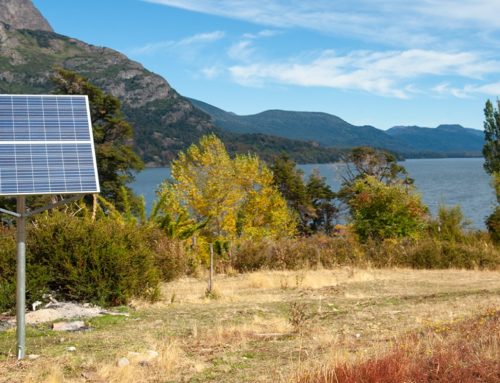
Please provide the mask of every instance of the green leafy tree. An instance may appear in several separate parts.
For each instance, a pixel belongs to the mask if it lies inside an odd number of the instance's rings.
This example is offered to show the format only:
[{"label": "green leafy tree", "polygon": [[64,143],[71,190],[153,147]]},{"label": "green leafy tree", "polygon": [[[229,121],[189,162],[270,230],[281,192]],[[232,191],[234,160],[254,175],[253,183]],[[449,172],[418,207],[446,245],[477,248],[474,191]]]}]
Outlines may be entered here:
[{"label": "green leafy tree", "polygon": [[351,191],[346,201],[351,213],[353,228],[363,242],[368,239],[381,240],[392,238],[418,238],[426,227],[427,209],[422,203],[419,195],[411,191],[401,183],[396,183],[388,185],[371,175],[356,179],[351,186]]},{"label": "green leafy tree", "polygon": [[[128,209],[128,202],[134,210],[139,209],[142,203],[127,185],[134,179],[134,173],[143,169],[143,163],[137,154],[132,149],[133,128],[125,119],[120,109],[120,101],[115,97],[104,92],[99,88],[93,85],[85,78],[73,72],[59,68],[53,78],[57,93],[64,94],[70,94],[87,95],[89,99],[90,110],[97,164],[101,189],[101,195],[121,210]],[[128,197],[128,201],[122,197],[124,189]]]}]

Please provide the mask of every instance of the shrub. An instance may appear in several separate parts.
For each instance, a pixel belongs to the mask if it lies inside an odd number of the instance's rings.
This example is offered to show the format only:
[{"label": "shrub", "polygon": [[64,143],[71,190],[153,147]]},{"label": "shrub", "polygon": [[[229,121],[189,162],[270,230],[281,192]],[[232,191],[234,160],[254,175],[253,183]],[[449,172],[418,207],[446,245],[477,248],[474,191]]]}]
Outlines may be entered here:
[{"label": "shrub", "polygon": [[369,239],[382,240],[389,238],[419,238],[426,226],[427,209],[422,203],[419,195],[414,193],[408,186],[401,183],[386,184],[371,176],[367,176],[358,179],[351,185],[347,201],[352,217],[353,228],[361,240],[365,241]]},{"label": "shrub", "polygon": [[498,206],[492,214],[487,218],[486,223],[488,230],[493,241],[497,243],[500,243],[500,206]]},{"label": "shrub", "polygon": [[[16,302],[16,249],[15,230],[0,226],[0,312],[8,311],[15,308]],[[42,298],[43,294],[48,292],[47,282],[49,277],[44,267],[30,262],[30,254],[28,251],[27,256],[26,281],[26,298],[27,302],[33,302]]]},{"label": "shrub", "polygon": [[296,269],[312,267],[332,267],[340,265],[355,265],[364,263],[364,256],[361,248],[351,234],[341,237],[331,237],[326,235],[318,234],[308,237],[302,237],[290,239],[251,241],[240,241],[236,247],[231,260],[233,268],[239,271],[250,271],[263,268],[274,269]]},{"label": "shrub", "polygon": [[429,222],[429,232],[433,237],[449,241],[461,241],[465,239],[467,232],[467,228],[470,224],[470,222],[466,220],[459,205],[451,207],[442,206],[439,206],[437,217]]},{"label": "shrub", "polygon": [[[157,257],[155,251],[155,232],[151,229],[138,227],[132,223],[118,223],[108,217],[94,221],[57,212],[40,216],[28,227],[27,260],[27,303],[40,299],[42,294],[49,291],[54,292],[59,299],[90,302],[102,305],[118,305],[127,303],[131,297],[157,298],[159,291],[158,286],[160,278],[157,266]],[[0,250],[0,289],[10,298],[1,298],[0,306],[3,310],[14,307],[15,253],[14,231],[3,229],[2,234],[2,246]]]},{"label": "shrub", "polygon": [[155,261],[161,277],[163,281],[170,281],[187,274],[193,274],[199,265],[199,262],[192,253],[186,251],[186,244],[182,241],[169,239],[159,232],[156,232]]}]

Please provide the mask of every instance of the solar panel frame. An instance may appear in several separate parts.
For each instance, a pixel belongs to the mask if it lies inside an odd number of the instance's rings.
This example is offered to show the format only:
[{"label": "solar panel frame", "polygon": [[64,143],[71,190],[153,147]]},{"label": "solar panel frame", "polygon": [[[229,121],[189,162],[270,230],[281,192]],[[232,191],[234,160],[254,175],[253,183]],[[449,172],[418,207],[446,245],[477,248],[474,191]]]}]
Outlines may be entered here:
[{"label": "solar panel frame", "polygon": [[[14,95],[0,94],[0,196],[23,196],[46,194],[86,194],[99,193],[100,189],[88,97],[84,95]],[[23,97],[26,102],[26,107],[21,104],[19,110],[14,111],[15,103],[23,102]],[[60,103],[71,108],[60,112],[59,107]],[[30,101],[39,104],[37,108],[29,108]],[[45,102],[52,103],[52,109],[45,107]],[[10,113],[6,113],[9,104],[6,98],[10,98]],[[21,119],[16,132],[16,117]],[[45,164],[40,165],[39,159],[45,159]],[[11,133],[4,129],[13,128]],[[20,157],[16,156],[19,148]],[[74,129],[72,133],[67,129]],[[13,171],[17,174],[8,174]],[[44,136],[40,135],[43,130]]]}]

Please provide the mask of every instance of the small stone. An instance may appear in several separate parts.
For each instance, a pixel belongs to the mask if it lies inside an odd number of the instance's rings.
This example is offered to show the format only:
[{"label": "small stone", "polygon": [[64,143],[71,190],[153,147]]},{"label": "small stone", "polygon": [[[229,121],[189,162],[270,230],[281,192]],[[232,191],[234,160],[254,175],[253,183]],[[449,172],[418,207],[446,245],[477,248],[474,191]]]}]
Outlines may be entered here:
[{"label": "small stone", "polygon": [[361,334],[360,333],[356,333],[355,336],[356,338],[360,338],[361,336]]},{"label": "small stone", "polygon": [[129,365],[130,363],[128,359],[124,357],[120,358],[117,362],[117,366],[120,367],[124,367]]},{"label": "small stone", "polygon": [[40,358],[40,355],[34,354],[29,354],[28,357],[28,359],[32,360],[36,360],[36,359]]},{"label": "small stone", "polygon": [[76,331],[86,329],[86,327],[84,321],[74,321],[72,322],[61,322],[53,323],[53,330],[56,331]]},{"label": "small stone", "polygon": [[159,355],[160,354],[156,351],[152,350],[148,350],[146,353],[147,357],[148,355],[149,360],[151,360],[157,358]]},{"label": "small stone", "polygon": [[72,352],[76,351],[76,347],[72,346],[70,346],[66,348],[67,351]]}]

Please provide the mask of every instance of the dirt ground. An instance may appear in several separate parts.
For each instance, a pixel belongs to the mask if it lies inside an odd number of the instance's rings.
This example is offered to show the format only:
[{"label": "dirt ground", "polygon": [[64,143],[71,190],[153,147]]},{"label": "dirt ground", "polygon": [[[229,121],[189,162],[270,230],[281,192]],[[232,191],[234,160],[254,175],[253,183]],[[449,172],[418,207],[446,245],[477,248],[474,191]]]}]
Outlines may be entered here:
[{"label": "dirt ground", "polygon": [[232,276],[217,276],[215,280],[216,289],[211,299],[205,297],[206,281],[202,279],[183,279],[163,285],[162,300],[155,304],[134,301],[129,308],[123,308],[130,316],[104,316],[85,320],[91,330],[69,333],[54,333],[49,322],[28,327],[27,353],[37,358],[15,361],[15,329],[0,332],[0,382],[272,382],[290,382],[298,372],[345,360],[359,360],[383,353],[403,334],[423,327],[460,320],[490,309],[500,309],[500,272],[451,270],[433,271],[340,268],[333,270],[307,270],[291,272],[266,271]]}]

